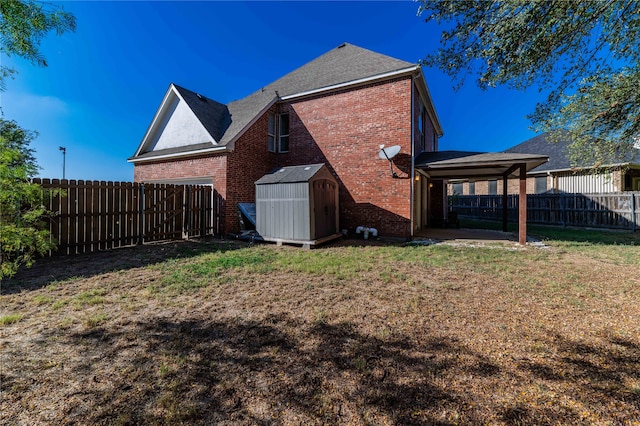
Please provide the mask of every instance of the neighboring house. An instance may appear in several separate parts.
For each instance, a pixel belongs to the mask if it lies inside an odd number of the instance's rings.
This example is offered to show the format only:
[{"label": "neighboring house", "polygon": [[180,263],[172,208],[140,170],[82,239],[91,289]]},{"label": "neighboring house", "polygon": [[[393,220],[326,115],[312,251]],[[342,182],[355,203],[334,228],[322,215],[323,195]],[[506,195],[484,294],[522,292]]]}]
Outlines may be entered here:
[{"label": "neighboring house", "polygon": [[[627,191],[640,191],[640,150],[635,148],[624,156],[615,164],[607,165],[608,172],[598,172],[588,166],[582,167],[572,167],[568,152],[569,140],[550,141],[547,134],[541,134],[504,151],[506,153],[522,153],[535,152],[549,157],[549,161],[527,172],[527,193],[531,194],[551,192],[582,193],[609,193]],[[491,179],[469,180],[449,181],[448,188],[448,194],[470,195],[502,194],[502,186],[500,180]],[[508,183],[508,193],[517,193],[518,189],[517,179],[510,179]]]},{"label": "neighboring house", "polygon": [[[431,220],[443,220],[445,200],[444,180],[433,180],[414,171],[414,158],[423,152],[434,152],[443,133],[420,66],[348,44],[343,44],[244,98],[225,105],[171,83],[136,153],[128,160],[134,164],[134,180],[140,182],[188,183],[212,185],[224,202],[223,223],[226,234],[240,232],[237,203],[255,202],[255,182],[275,168],[323,163],[335,178],[339,188],[339,226],[352,232],[359,226],[375,228],[381,236],[410,237]],[[379,158],[380,144],[400,146],[400,153],[392,160],[396,176],[391,175],[388,162]]]}]

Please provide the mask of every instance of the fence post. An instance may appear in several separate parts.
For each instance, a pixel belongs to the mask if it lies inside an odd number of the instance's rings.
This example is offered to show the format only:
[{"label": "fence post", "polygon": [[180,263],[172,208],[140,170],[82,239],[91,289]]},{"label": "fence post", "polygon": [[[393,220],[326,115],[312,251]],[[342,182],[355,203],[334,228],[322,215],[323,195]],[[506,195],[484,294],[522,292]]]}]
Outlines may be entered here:
[{"label": "fence post", "polygon": [[190,227],[191,223],[190,218],[191,194],[191,186],[187,186],[185,193],[186,202],[183,198],[184,206],[184,214],[185,216],[183,230],[183,239],[189,239],[190,233]]},{"label": "fence post", "polygon": [[635,197],[635,193],[632,192],[630,195],[631,199],[631,215],[632,221],[631,219],[632,232],[635,232],[637,224],[636,223],[636,210]]},{"label": "fence post", "polygon": [[200,188],[201,194],[201,219],[200,221],[201,223],[200,238],[204,238],[206,234],[206,204],[207,206],[206,199],[206,191],[204,186]]},{"label": "fence post", "polygon": [[561,205],[562,223],[563,227],[566,227],[567,226],[566,221],[567,223],[566,216],[566,195],[563,191],[561,194]]},{"label": "fence post", "polygon": [[145,224],[145,191],[144,184],[140,182],[139,189],[139,206],[138,213],[139,227],[138,244],[144,244]]}]

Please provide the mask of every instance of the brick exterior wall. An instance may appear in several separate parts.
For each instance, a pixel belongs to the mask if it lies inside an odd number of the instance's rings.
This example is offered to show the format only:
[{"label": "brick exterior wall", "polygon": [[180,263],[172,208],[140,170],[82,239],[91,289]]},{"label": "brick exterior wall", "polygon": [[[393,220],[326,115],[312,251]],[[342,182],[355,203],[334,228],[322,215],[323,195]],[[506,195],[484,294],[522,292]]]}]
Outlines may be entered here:
[{"label": "brick exterior wall", "polygon": [[[339,183],[340,228],[354,232],[357,226],[375,227],[382,236],[410,237],[411,205],[411,98],[412,78],[401,78],[322,96],[318,96],[281,105],[281,111],[288,111],[290,115],[290,153],[276,155],[279,166],[322,163],[327,165]],[[392,179],[387,160],[381,160],[378,156],[380,144],[401,146],[401,152],[394,160],[394,169],[400,178]]]},{"label": "brick exterior wall", "polygon": [[[489,180],[477,180],[475,183],[475,195],[489,195]],[[507,194],[519,194],[519,178],[512,178],[507,180]],[[535,194],[535,177],[527,177],[527,194]],[[496,180],[497,186],[497,195],[503,195],[503,184],[502,177]],[[470,195],[469,182],[464,181],[463,184],[463,193],[457,195]],[[447,191],[449,196],[453,194],[453,184],[449,182]],[[551,189],[551,179],[548,177],[547,187]]]},{"label": "brick exterior wall", "polygon": [[[227,200],[227,154],[218,154],[206,156],[181,159],[167,160],[156,162],[135,163],[134,168],[134,182],[141,182],[176,179],[181,179],[199,177],[212,177],[214,186],[214,189],[223,200]],[[225,230],[229,229],[228,224],[229,216],[226,211],[223,213],[224,227]],[[228,203],[225,203],[225,211],[228,207]]]},{"label": "brick exterior wall", "polygon": [[[375,227],[382,236],[409,237],[411,233],[411,190],[413,183],[411,173],[412,159],[411,105],[413,82],[411,76],[396,79],[275,105],[269,112],[288,112],[290,121],[289,153],[272,153],[267,150],[268,112],[262,115],[235,143],[232,153],[188,159],[135,164],[133,178],[137,181],[185,178],[199,176],[213,176],[215,190],[225,199],[225,232],[238,232],[237,202],[255,202],[255,181],[276,167],[320,163],[325,163],[339,183],[340,228],[354,232],[357,226]],[[394,169],[399,178],[392,178],[389,168],[389,162],[378,157],[380,144],[401,146],[400,154],[394,158]],[[427,120],[426,127],[433,132],[433,125]]]},{"label": "brick exterior wall", "polygon": [[[276,167],[277,154],[269,152],[267,148],[268,122],[268,113],[265,113],[236,141],[234,151],[229,155],[227,176],[226,231],[234,233],[239,232],[240,228],[237,211],[237,203],[244,202],[255,202],[255,182]],[[277,112],[276,106],[268,112]]]}]

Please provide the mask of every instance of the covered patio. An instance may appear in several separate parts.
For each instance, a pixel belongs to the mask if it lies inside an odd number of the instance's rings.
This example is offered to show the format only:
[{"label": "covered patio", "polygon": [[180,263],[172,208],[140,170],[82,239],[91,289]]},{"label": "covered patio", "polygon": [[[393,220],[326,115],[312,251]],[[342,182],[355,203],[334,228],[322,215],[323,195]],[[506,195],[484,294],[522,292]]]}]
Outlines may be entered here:
[{"label": "covered patio", "polygon": [[526,197],[527,193],[526,180],[526,175],[528,171],[548,161],[549,157],[535,154],[505,153],[487,153],[456,151],[441,151],[439,152],[424,152],[417,157],[414,165],[417,173],[425,176],[430,179],[480,179],[501,178],[503,184],[502,189],[503,201],[502,199],[503,213],[502,217],[503,231],[507,231],[507,214],[508,178],[519,178],[518,240],[521,245],[525,245],[527,240],[527,206]]}]

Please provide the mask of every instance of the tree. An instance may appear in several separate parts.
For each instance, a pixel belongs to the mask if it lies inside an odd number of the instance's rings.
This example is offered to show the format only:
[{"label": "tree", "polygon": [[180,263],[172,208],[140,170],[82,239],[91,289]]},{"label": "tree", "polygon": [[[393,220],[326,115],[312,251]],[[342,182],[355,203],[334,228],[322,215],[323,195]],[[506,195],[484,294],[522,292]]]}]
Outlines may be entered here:
[{"label": "tree", "polygon": [[48,194],[39,185],[32,183],[30,179],[38,171],[32,151],[29,147],[29,143],[36,137],[36,133],[25,130],[19,127],[16,122],[0,119],[0,189],[0,248],[0,279],[14,274],[21,265],[31,266],[37,255],[42,255],[55,246],[51,239],[44,219],[48,213],[44,206],[45,198]]},{"label": "tree", "polygon": [[461,85],[467,75],[473,75],[479,87],[485,89],[501,85],[517,89],[533,87],[550,92],[545,102],[539,103],[529,117],[535,130],[557,132],[561,129],[569,130],[574,162],[609,164],[640,140],[640,98],[637,87],[640,76],[640,3],[627,0],[578,1],[558,0],[421,0],[419,12],[427,21],[446,25],[447,29],[443,31],[439,49],[424,60],[426,64],[438,67]]},{"label": "tree", "polygon": [[[0,54],[6,54],[7,56],[16,55],[28,60],[34,65],[46,67],[47,63],[45,58],[40,52],[38,48],[44,36],[53,31],[60,35],[67,31],[74,31],[76,27],[75,17],[70,13],[64,11],[59,7],[50,4],[29,0],[0,0]],[[0,64],[0,90],[5,90],[5,80],[15,74],[16,70]]]},{"label": "tree", "polygon": [[[10,121],[0,118],[0,279],[14,274],[21,265],[31,266],[37,255],[42,255],[54,247],[48,231],[45,226],[44,219],[48,213],[44,207],[44,197],[48,194],[39,185],[33,184],[30,180],[37,172],[37,165],[29,144],[37,134],[20,128],[15,121]],[[38,49],[42,38],[52,30],[59,35],[69,30],[75,30],[75,17],[56,6],[31,0],[0,0],[0,54],[16,55],[25,59],[38,66],[47,66],[47,62]],[[0,64],[0,91],[4,91],[6,78],[13,76],[16,70]]]}]

